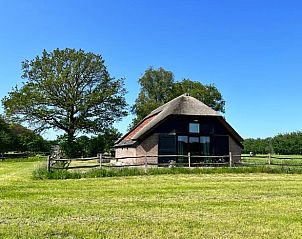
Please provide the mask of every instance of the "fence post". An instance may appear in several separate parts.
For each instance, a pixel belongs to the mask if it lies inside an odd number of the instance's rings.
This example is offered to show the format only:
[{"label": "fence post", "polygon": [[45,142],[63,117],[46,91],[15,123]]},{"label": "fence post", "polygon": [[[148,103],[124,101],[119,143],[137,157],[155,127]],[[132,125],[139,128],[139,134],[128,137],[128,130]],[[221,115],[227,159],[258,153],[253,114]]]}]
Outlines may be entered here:
[{"label": "fence post", "polygon": [[229,167],[232,167],[233,165],[232,152],[229,152]]},{"label": "fence post", "polygon": [[189,169],[191,166],[191,156],[189,151],[188,153],[188,163]]},{"label": "fence post", "polygon": [[271,153],[269,153],[268,156],[268,163],[270,166],[271,162]]},{"label": "fence post", "polygon": [[145,167],[144,168],[146,174],[147,171],[147,156],[145,154],[144,159],[144,163]]},{"label": "fence post", "polygon": [[50,172],[51,170],[50,171],[51,163],[50,156],[47,156],[47,171]]},{"label": "fence post", "polygon": [[100,152],[99,156],[100,164],[100,168],[102,168],[102,154]]}]

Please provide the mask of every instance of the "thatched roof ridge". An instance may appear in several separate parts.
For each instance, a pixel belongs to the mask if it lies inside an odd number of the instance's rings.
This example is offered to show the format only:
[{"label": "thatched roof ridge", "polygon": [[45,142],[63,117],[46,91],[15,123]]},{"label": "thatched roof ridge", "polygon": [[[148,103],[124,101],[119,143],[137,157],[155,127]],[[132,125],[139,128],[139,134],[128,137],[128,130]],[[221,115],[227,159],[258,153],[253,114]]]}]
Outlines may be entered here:
[{"label": "thatched roof ridge", "polygon": [[186,94],[184,94],[177,97],[156,109],[152,111],[149,115],[145,117],[145,119],[151,117],[152,115],[159,114],[131,138],[136,141],[138,139],[143,135],[163,120],[170,115],[189,115],[216,116],[220,116],[220,114],[202,102]]},{"label": "thatched roof ridge", "polygon": [[[124,146],[133,144],[140,138],[169,116],[172,115],[187,115],[210,116],[222,117],[220,114],[202,102],[186,94],[184,94],[177,97],[163,105],[154,110],[148,115],[135,127],[127,133],[121,138],[116,142],[116,147],[120,146]],[[128,137],[131,136],[131,139]]]}]

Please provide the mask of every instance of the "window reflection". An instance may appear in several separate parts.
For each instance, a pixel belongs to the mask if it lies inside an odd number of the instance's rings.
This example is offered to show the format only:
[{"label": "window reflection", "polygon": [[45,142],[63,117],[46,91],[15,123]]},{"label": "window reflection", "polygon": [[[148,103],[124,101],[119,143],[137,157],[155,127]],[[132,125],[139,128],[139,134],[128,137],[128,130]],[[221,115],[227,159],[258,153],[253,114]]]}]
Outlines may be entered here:
[{"label": "window reflection", "polygon": [[200,128],[199,125],[200,127],[199,123],[189,123],[189,133],[199,133],[200,132]]}]

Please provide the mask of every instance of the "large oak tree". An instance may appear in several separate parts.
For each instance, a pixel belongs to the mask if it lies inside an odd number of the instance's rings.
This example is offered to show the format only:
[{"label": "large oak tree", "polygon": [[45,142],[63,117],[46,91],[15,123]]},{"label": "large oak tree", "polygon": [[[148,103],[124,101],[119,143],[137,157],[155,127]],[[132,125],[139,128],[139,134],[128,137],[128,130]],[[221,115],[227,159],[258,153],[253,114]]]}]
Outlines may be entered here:
[{"label": "large oak tree", "polygon": [[25,60],[22,64],[23,73],[22,78],[26,80],[21,88],[15,87],[2,101],[6,114],[19,120],[28,122],[31,126],[41,130],[52,128],[62,130],[66,133],[68,142],[72,143],[76,133],[80,132],[85,133],[99,133],[127,114],[125,109],[126,105],[124,96],[126,92],[124,85],[123,79],[116,79],[110,76],[101,55],[68,48],[63,50],[57,49],[51,52],[44,50],[41,56],[37,56],[32,60]]}]

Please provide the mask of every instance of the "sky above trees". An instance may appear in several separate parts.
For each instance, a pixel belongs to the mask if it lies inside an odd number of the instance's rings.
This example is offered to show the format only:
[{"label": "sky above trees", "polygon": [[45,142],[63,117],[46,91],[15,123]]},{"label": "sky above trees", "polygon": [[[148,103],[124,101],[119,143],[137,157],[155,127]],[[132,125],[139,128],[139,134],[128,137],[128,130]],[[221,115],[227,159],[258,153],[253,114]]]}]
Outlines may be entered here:
[{"label": "sky above trees", "polygon": [[[300,111],[302,82],[301,60],[302,52],[302,29],[302,1],[255,0],[251,1],[213,1],[209,0],[199,1],[108,1],[34,1],[0,0],[0,98],[4,97],[17,84],[21,85],[21,61],[33,58],[45,49],[51,51],[56,48],[79,48],[102,55],[111,75],[117,78],[126,77],[125,82],[128,93],[126,97],[128,104],[133,105],[139,91],[138,80],[149,66],[162,67],[174,73],[176,81],[186,78],[206,84],[214,83],[221,93],[226,102],[225,108],[227,121],[244,137],[267,137],[286,132],[301,130],[302,110]],[[115,126],[124,133],[132,119],[131,114]],[[57,133],[51,132],[45,137],[54,138]],[[1,106],[0,113],[4,112]]]}]

